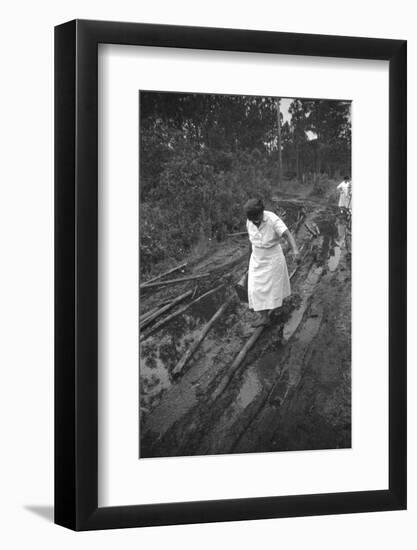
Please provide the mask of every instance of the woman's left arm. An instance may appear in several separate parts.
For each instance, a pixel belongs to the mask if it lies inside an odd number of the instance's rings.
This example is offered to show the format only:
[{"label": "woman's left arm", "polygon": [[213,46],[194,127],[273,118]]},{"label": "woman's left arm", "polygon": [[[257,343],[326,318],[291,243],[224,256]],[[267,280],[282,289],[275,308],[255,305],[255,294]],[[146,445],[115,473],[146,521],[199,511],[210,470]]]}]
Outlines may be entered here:
[{"label": "woman's left arm", "polygon": [[285,237],[291,247],[294,258],[294,259],[298,260],[300,255],[298,247],[294,238],[290,231],[288,229],[283,233],[283,237]]}]

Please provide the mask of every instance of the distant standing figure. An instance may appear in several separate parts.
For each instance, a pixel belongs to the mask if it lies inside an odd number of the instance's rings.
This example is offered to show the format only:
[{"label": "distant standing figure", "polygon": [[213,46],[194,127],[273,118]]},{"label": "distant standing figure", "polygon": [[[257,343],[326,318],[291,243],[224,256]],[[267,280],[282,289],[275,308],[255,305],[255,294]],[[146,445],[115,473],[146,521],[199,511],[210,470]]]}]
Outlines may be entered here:
[{"label": "distant standing figure", "polygon": [[270,311],[281,306],[284,298],[291,294],[290,283],[286,261],[279,241],[281,236],[287,239],[291,247],[294,256],[298,261],[299,253],[295,240],[283,221],[275,214],[264,209],[262,201],[255,199],[250,199],[245,205],[245,211],[247,219],[247,229],[250,242],[250,257],[248,275],[248,297],[249,307],[260,314],[260,318],[255,322],[255,326],[268,324]]},{"label": "distant standing figure", "polygon": [[345,176],[344,180],[337,186],[337,188],[340,194],[339,197],[339,202],[338,204],[339,208],[344,208],[351,209],[351,182],[349,177]]}]

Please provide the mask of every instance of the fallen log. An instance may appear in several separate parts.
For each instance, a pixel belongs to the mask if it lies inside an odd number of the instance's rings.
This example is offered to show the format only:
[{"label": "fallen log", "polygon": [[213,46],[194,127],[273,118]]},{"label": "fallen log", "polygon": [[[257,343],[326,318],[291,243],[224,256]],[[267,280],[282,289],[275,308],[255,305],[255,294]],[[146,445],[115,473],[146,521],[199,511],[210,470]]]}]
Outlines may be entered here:
[{"label": "fallen log", "polygon": [[320,236],[320,230],[317,224],[318,223],[313,222],[312,227],[313,225],[313,229],[316,234],[316,236]]},{"label": "fallen log", "polygon": [[294,269],[289,276],[290,281],[292,278],[298,270],[300,266],[299,265],[295,268]]},{"label": "fallen log", "polygon": [[150,310],[140,314],[140,324],[141,324],[151,315],[160,308],[170,303],[170,302],[171,301],[166,299],[162,301]]},{"label": "fallen log", "polygon": [[153,308],[147,312],[140,315],[140,324],[141,324],[151,315],[160,308],[158,306]]},{"label": "fallen log", "polygon": [[317,237],[317,234],[311,229],[307,223],[304,223],[304,225],[309,232],[313,237]]},{"label": "fallen log", "polygon": [[157,322],[154,326],[149,329],[148,332],[140,337],[140,342],[147,338],[151,334],[165,324],[170,321],[174,318],[183,313],[190,307],[201,300],[212,294],[216,292],[226,285],[222,284],[210,290],[200,296],[188,304],[184,306],[175,312]]},{"label": "fallen log", "polygon": [[216,321],[223,313],[234,298],[232,295],[215,313],[204,327],[198,338],[186,352],[177,364],[171,373],[175,376],[180,373],[199,347],[206,336]]},{"label": "fallen log", "polygon": [[194,292],[190,290],[176,297],[176,298],[166,305],[158,309],[151,314],[147,316],[145,320],[140,324],[140,330],[142,330],[155,319],[181,301],[185,299],[189,296]]},{"label": "fallen log", "polygon": [[291,229],[291,231],[295,234],[297,233],[302,223],[306,216],[305,212],[303,209],[299,214],[297,218],[297,220],[294,225]]},{"label": "fallen log", "polygon": [[140,289],[146,286],[150,283],[155,281],[163,277],[180,269],[186,266],[188,262],[185,262],[181,264],[162,273],[146,281],[140,285]]},{"label": "fallen log", "polygon": [[203,274],[195,275],[181,278],[162,281],[155,282],[151,283],[147,283],[146,285],[140,285],[140,288],[143,289],[165,285],[173,284],[177,284],[185,281],[198,279],[210,276],[210,273],[205,273]]},{"label": "fallen log", "polygon": [[246,251],[238,257],[224,264],[217,266],[213,267],[210,271],[210,273],[213,273],[221,271],[227,271],[234,267],[243,261],[243,260],[248,259],[248,252]]},{"label": "fallen log", "polygon": [[226,388],[237,370],[243,361],[249,351],[258,339],[263,331],[265,325],[258,327],[243,347],[236,357],[231,366],[228,370],[228,374],[224,377],[212,395],[212,401],[216,400]]}]

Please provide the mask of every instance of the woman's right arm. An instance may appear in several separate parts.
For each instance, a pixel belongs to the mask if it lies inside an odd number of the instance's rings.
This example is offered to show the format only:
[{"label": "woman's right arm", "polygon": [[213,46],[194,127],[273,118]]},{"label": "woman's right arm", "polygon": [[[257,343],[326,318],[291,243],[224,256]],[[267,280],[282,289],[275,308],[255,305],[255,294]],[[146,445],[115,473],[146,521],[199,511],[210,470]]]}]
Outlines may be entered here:
[{"label": "woman's right arm", "polygon": [[248,282],[249,266],[250,260],[252,252],[252,246],[251,241],[249,241],[248,256],[248,267],[245,276],[245,285],[246,287]]},{"label": "woman's right arm", "polygon": [[249,263],[252,252],[252,244],[249,236],[249,232],[248,221],[246,221],[246,227],[248,234],[249,245],[248,254],[248,265]]}]

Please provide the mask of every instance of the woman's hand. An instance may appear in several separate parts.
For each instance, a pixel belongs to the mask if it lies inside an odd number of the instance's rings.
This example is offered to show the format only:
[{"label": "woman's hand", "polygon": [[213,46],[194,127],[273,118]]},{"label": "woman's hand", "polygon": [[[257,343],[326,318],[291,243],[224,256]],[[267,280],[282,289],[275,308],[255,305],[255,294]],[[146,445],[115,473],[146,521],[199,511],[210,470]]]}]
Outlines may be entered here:
[{"label": "woman's hand", "polygon": [[299,251],[298,248],[296,248],[292,250],[293,258],[294,256],[294,260],[298,265],[301,261],[301,256]]}]

